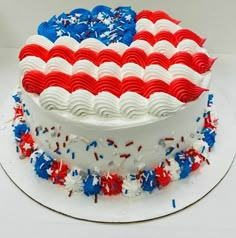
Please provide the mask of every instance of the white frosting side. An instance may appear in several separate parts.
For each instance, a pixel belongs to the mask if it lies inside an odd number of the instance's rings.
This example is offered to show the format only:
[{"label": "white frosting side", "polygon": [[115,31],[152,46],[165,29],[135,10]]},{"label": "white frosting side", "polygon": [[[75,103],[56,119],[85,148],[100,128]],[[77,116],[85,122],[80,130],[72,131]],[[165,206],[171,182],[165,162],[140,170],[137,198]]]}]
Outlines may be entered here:
[{"label": "white frosting side", "polygon": [[[165,120],[147,114],[143,117],[139,117],[149,105],[138,95],[135,96],[137,103],[122,104],[123,107],[122,112],[126,113],[127,117],[137,115],[134,121],[127,118],[115,117],[110,119],[110,115],[115,116],[120,105],[117,102],[117,98],[104,92],[99,97],[98,102],[102,102],[106,106],[101,108],[99,103],[95,104],[93,98],[87,91],[79,90],[74,92],[68,97],[68,93],[63,91],[57,92],[56,87],[43,93],[47,95],[42,99],[44,107],[59,109],[50,111],[43,108],[37,98],[30,95],[23,90],[22,95],[23,102],[30,115],[26,115],[26,120],[30,127],[36,143],[51,156],[56,158],[61,159],[71,167],[77,167],[83,170],[91,169],[106,173],[107,171],[119,173],[121,175],[138,172],[139,168],[146,169],[154,168],[164,159],[173,156],[176,152],[190,147],[197,138],[197,130],[202,127],[204,120],[203,115],[207,100],[207,93],[203,93],[198,100],[182,107],[181,109],[165,118]],[[171,162],[171,178],[176,179],[179,175],[178,166]],[[160,107],[160,113],[153,109],[159,116],[166,115],[166,108]],[[81,115],[95,114],[95,112],[100,114],[102,117],[94,116],[88,117],[76,116]],[[164,143],[159,142],[168,137],[173,137],[173,139]],[[169,147],[175,147],[170,155],[166,155]],[[132,92],[129,92],[123,102],[127,101]],[[82,94],[79,101],[76,94]],[[59,110],[66,107],[66,104],[70,106],[65,110]],[[46,127],[49,131],[44,133]],[[200,116],[201,120],[195,121]],[[180,139],[184,136],[184,142]],[[127,183],[125,188],[130,187]],[[172,113],[173,109],[168,109]],[[191,137],[193,133],[196,137]],[[162,104],[162,96],[160,101]],[[177,149],[177,142],[179,145]]]}]

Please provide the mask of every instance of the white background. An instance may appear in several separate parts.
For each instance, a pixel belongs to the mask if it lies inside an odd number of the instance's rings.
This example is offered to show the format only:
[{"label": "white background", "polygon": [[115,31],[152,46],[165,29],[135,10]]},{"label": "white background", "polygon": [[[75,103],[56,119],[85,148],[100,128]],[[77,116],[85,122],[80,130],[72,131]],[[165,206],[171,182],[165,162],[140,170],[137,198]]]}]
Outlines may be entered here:
[{"label": "white background", "polygon": [[[39,1],[27,0],[0,0],[0,117],[1,115],[1,106],[5,99],[5,95],[9,95],[17,83],[17,54],[28,36],[36,33],[36,29],[39,23],[50,18],[54,14],[59,14],[64,11],[69,12],[75,8],[82,7],[92,9],[94,5],[103,4],[112,6],[123,5],[132,5],[135,10],[148,9],[161,9],[166,11],[175,18],[182,20],[181,26],[191,29],[203,37],[207,37],[206,47],[211,55],[218,58],[213,68],[213,75],[212,82],[224,95],[227,102],[225,106],[230,107],[236,117],[235,97],[236,53],[236,1],[232,0],[155,0],[109,1],[87,0],[81,1],[43,0]],[[30,199],[17,188],[0,167],[0,237],[12,237],[16,236],[23,237],[63,237],[141,237],[145,236],[166,237],[214,237],[236,237],[236,167],[235,162],[223,181],[209,194],[196,204],[182,211],[167,217],[151,221],[124,225],[98,224],[72,219],[56,213],[39,205]],[[1,91],[7,83],[7,90]]]}]

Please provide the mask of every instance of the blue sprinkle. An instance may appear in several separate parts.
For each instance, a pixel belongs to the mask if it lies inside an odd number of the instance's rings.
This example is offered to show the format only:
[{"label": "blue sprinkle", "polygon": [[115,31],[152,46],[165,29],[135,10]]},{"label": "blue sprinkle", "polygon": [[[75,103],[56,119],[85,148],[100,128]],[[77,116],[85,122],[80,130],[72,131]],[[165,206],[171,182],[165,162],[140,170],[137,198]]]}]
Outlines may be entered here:
[{"label": "blue sprinkle", "polygon": [[61,155],[61,151],[57,150],[56,153],[60,155]]},{"label": "blue sprinkle", "polygon": [[73,161],[75,158],[75,154],[76,153],[72,152],[72,157]]},{"label": "blue sprinkle", "polygon": [[25,103],[22,104],[24,108],[26,105]]},{"label": "blue sprinkle", "polygon": [[86,151],[89,151],[90,147],[90,145],[87,145],[86,147]]},{"label": "blue sprinkle", "polygon": [[126,188],[125,190],[125,194],[128,194],[128,190]]},{"label": "blue sprinkle", "polygon": [[169,147],[165,155],[167,156],[171,154],[174,149],[174,147]]},{"label": "blue sprinkle", "polygon": [[113,142],[109,142],[108,145],[108,146],[112,146],[114,143]]},{"label": "blue sprinkle", "polygon": [[201,153],[203,154],[205,150],[205,146],[203,146]]},{"label": "blue sprinkle", "polygon": [[102,160],[104,157],[103,155],[99,155],[99,156]]},{"label": "blue sprinkle", "polygon": [[26,109],[25,111],[28,116],[30,116],[30,114],[28,110]]},{"label": "blue sprinkle", "polygon": [[66,153],[70,153],[70,149],[67,149]]},{"label": "blue sprinkle", "polygon": [[199,116],[196,120],[196,122],[199,122],[201,118]]},{"label": "blue sprinkle", "polygon": [[203,118],[204,118],[208,115],[207,114],[205,111],[203,114]]},{"label": "blue sprinkle", "polygon": [[172,199],[172,207],[175,208],[176,208],[176,204],[175,199]]},{"label": "blue sprinkle", "polygon": [[97,145],[97,142],[96,141],[92,141],[90,144],[90,146],[94,146],[96,149]]},{"label": "blue sprinkle", "polygon": [[17,145],[16,147],[16,151],[18,154],[19,150],[19,147]]}]

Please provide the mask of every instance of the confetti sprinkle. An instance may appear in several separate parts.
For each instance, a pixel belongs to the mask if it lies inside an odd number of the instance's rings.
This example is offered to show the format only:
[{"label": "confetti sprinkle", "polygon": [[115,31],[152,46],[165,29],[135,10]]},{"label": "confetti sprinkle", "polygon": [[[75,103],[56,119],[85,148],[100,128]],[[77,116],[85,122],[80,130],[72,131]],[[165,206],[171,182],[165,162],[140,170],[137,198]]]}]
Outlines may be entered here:
[{"label": "confetti sprinkle", "polygon": [[129,142],[124,145],[127,147],[135,143],[132,141]]},{"label": "confetti sprinkle", "polygon": [[176,208],[176,203],[175,199],[172,199],[172,207],[175,208]]}]

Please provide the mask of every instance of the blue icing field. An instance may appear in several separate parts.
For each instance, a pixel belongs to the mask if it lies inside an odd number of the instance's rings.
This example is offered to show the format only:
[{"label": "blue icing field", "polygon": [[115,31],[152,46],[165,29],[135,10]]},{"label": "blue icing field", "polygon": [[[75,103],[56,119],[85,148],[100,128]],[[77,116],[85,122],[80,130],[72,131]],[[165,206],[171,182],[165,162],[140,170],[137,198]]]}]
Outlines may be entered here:
[{"label": "blue icing field", "polygon": [[63,13],[58,16],[53,16],[48,22],[44,22],[39,25],[38,30],[38,34],[44,36],[53,42],[58,38],[62,36],[69,36],[75,39],[79,42],[87,38],[95,38],[107,45],[114,42],[121,42],[127,45],[130,45],[136,32],[135,28],[136,24],[135,17],[136,19],[136,13],[129,7],[119,7],[113,10],[106,6],[96,6],[91,12],[85,9],[79,8],[72,11],[68,14]]}]

